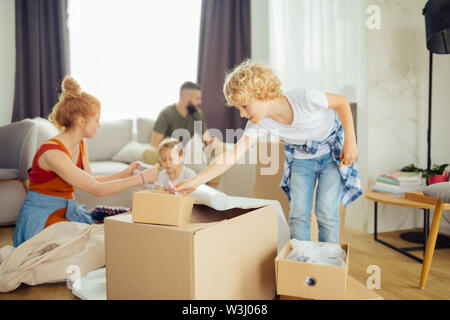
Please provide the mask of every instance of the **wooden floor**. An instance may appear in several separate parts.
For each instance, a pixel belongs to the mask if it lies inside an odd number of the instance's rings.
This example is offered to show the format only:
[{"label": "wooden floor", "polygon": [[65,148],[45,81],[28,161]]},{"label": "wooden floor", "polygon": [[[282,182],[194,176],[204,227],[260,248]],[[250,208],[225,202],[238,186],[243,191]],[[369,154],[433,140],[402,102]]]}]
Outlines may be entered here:
[{"label": "wooden floor", "polygon": [[[370,275],[366,270],[370,265],[377,265],[381,271],[381,289],[375,291],[387,300],[393,300],[400,299],[405,300],[450,299],[450,249],[436,249],[425,291],[418,288],[421,269],[421,264],[373,240],[373,235],[363,233],[346,228],[343,241],[350,244],[349,269],[349,275],[364,284]],[[69,299],[77,299],[67,287],[65,283],[41,285],[31,287],[23,284],[13,292],[7,293],[0,293],[0,299],[43,299],[47,300],[58,299],[64,300]],[[379,238],[398,246],[416,246],[418,245],[401,240],[398,235],[405,230],[389,233],[379,234]],[[0,248],[6,245],[12,245],[13,227],[0,227]],[[422,251],[413,251],[418,256],[422,258]]]}]

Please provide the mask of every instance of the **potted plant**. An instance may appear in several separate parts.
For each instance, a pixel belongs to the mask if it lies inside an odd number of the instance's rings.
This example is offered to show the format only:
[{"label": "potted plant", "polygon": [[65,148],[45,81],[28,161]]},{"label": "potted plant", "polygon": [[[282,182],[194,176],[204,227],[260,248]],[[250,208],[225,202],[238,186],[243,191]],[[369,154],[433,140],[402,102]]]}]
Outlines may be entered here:
[{"label": "potted plant", "polygon": [[423,171],[424,170],[417,167],[412,163],[409,165],[404,167],[399,171],[406,172],[417,172],[419,173]]},{"label": "potted plant", "polygon": [[446,168],[449,164],[445,164],[441,165],[435,165],[430,169],[423,169],[422,172],[422,176],[427,179],[428,185],[430,185],[436,183],[445,182],[449,181],[449,172],[445,170]]}]

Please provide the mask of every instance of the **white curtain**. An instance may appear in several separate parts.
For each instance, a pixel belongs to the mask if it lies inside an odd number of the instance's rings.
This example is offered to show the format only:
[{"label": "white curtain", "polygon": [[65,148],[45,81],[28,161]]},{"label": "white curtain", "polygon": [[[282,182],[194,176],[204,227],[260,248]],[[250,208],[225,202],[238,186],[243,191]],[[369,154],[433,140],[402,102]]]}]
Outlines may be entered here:
[{"label": "white curtain", "polygon": [[177,101],[180,86],[185,81],[196,81],[201,7],[201,0],[168,0],[160,1],[138,0],[69,0],[69,21],[71,56],[71,73],[79,82],[83,89],[99,98],[102,103],[102,120],[123,118],[144,117],[156,118],[162,108]]},{"label": "white curtain", "polygon": [[280,78],[284,89],[289,89],[299,87],[324,90],[332,93],[343,94],[351,101],[358,102],[363,89],[360,85],[365,73],[363,60],[365,47],[363,34],[366,26],[364,1],[354,0],[269,0],[269,13],[270,63]]}]

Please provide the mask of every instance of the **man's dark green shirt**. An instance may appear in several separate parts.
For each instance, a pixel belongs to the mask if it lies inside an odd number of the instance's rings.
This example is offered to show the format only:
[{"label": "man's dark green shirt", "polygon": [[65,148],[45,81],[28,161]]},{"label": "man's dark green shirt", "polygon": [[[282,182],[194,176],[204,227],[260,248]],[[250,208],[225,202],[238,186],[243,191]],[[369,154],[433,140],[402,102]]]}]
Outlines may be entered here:
[{"label": "man's dark green shirt", "polygon": [[188,113],[188,115],[184,118],[180,115],[176,109],[175,103],[164,108],[159,114],[154,126],[153,130],[159,133],[164,135],[164,138],[171,137],[173,132],[177,129],[183,128],[189,131],[191,138],[194,134],[194,121],[201,121],[201,127],[202,129],[201,136],[206,132],[207,128],[203,113],[201,109],[197,107],[197,111],[193,113]]}]

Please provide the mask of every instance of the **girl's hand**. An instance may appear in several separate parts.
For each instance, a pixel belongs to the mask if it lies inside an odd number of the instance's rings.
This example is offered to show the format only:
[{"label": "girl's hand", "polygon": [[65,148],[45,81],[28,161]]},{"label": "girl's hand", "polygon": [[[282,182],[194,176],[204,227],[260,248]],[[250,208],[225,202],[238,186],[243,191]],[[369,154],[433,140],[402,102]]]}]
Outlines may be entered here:
[{"label": "girl's hand", "polygon": [[136,162],[132,162],[123,172],[123,177],[126,178],[134,175],[134,170],[140,165]]},{"label": "girl's hand", "polygon": [[152,184],[157,180],[158,176],[158,169],[160,165],[158,163],[151,168],[143,171],[141,173],[144,179],[144,184]]},{"label": "girl's hand", "polygon": [[174,183],[175,191],[175,192],[186,193],[190,193],[196,190],[196,188],[200,185],[194,180],[196,179],[188,179],[190,180],[179,181]]},{"label": "girl's hand", "polygon": [[352,165],[356,160],[358,156],[358,151],[356,143],[353,142],[349,143],[344,142],[344,144],[340,155],[341,163],[343,159],[343,164],[346,165]]}]

